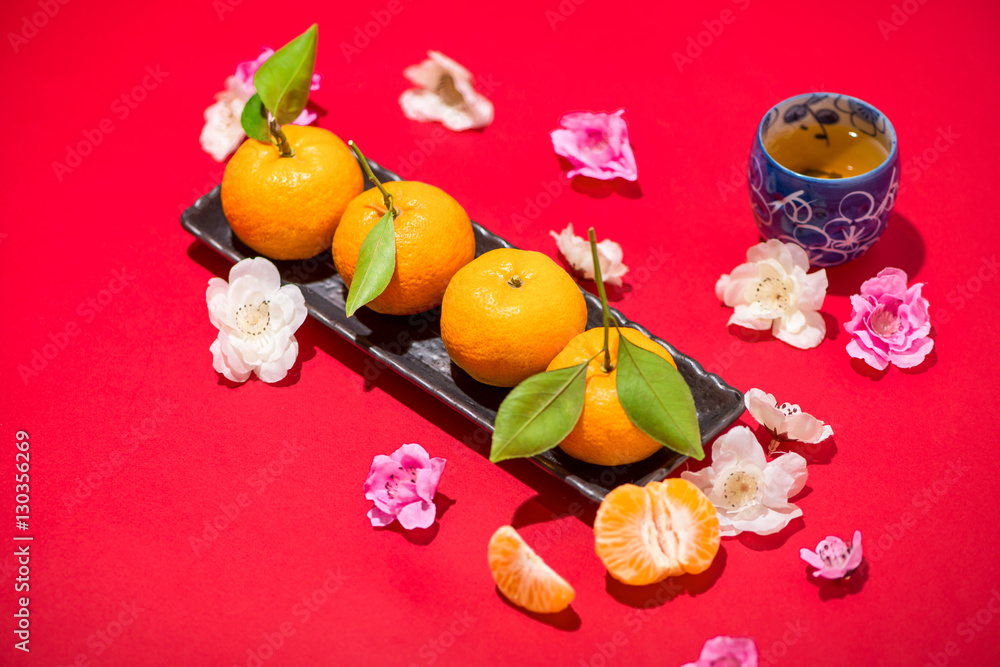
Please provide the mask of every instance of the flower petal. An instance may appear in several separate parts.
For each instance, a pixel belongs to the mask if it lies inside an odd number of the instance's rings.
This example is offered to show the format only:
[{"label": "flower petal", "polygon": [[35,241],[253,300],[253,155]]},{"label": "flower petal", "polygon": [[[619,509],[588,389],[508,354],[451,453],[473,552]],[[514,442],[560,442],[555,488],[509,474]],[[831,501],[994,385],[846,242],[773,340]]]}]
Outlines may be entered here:
[{"label": "flower petal", "polygon": [[240,356],[229,344],[229,336],[221,332],[210,347],[213,357],[213,368],[231,381],[241,383],[246,381],[251,373],[251,369],[245,364]]},{"label": "flower petal", "polygon": [[[566,228],[557,234],[553,231],[549,231],[561,253],[574,270],[580,272],[584,278],[592,280],[596,278],[593,262],[593,255],[589,241],[574,234],[572,223],[568,223]],[[628,267],[622,263],[623,253],[621,246],[609,239],[605,239],[597,244],[597,253],[603,279],[605,283],[618,286],[622,284],[621,277],[628,273]]]},{"label": "flower petal", "polygon": [[733,528],[739,532],[752,532],[759,535],[770,535],[781,531],[794,519],[802,516],[802,510],[793,505],[778,509],[767,508],[767,511],[760,516],[751,520],[745,520],[739,519],[733,520]]},{"label": "flower petal", "polygon": [[810,349],[819,345],[826,336],[826,327],[825,322],[819,313],[811,311],[801,311],[805,318],[805,325],[798,333],[793,333],[784,328],[781,319],[774,320],[772,332],[776,338],[801,349]]},{"label": "flower petal", "polygon": [[800,548],[800,558],[808,564],[817,569],[821,569],[825,567],[825,565],[822,559],[817,553],[805,548]]},{"label": "flower petal", "polygon": [[767,464],[764,469],[762,481],[763,485],[762,502],[769,507],[781,507],[788,505],[788,500],[802,491],[808,478],[807,463],[802,456],[794,452],[790,452],[777,457]]},{"label": "flower petal", "polygon": [[785,414],[776,408],[777,401],[773,395],[767,394],[759,389],[751,388],[744,397],[744,403],[753,418],[773,434],[777,434],[785,418]]},{"label": "flower petal", "polygon": [[934,344],[931,338],[927,337],[914,341],[910,349],[903,352],[891,354],[890,358],[893,364],[900,368],[911,368],[920,365],[933,348]]},{"label": "flower petal", "polygon": [[784,439],[799,441],[805,443],[817,443],[825,439],[833,434],[832,428],[826,425],[820,420],[807,413],[800,412],[789,417],[782,426]]},{"label": "flower petal", "polygon": [[230,285],[244,277],[251,277],[257,282],[261,291],[268,296],[281,288],[280,275],[275,265],[265,258],[257,257],[243,259],[231,268],[229,276]]},{"label": "flower petal", "polygon": [[885,370],[889,363],[887,359],[875,354],[868,348],[862,346],[856,338],[848,343],[846,347],[847,351],[851,357],[861,359],[870,366],[880,371]]},{"label": "flower petal", "polygon": [[272,361],[267,361],[262,363],[259,368],[255,368],[254,371],[261,380],[267,383],[273,383],[284,379],[296,360],[298,352],[298,348],[297,341],[292,337],[289,344],[279,358]]},{"label": "flower petal", "polygon": [[383,511],[376,506],[371,508],[367,514],[372,526],[377,527],[384,527],[392,524],[396,517],[392,514]]},{"label": "flower petal", "polygon": [[404,529],[427,528],[433,524],[436,516],[436,507],[433,502],[418,500],[418,501],[410,503],[401,508],[396,518]]},{"label": "flower petal", "polygon": [[727,324],[733,324],[750,329],[764,331],[771,329],[776,325],[777,321],[763,318],[758,318],[755,312],[750,306],[741,304],[734,307],[734,312],[730,317]]},{"label": "flower petal", "polygon": [[[730,456],[734,462],[749,462],[761,469],[765,469],[768,464],[764,451],[751,430],[745,426],[737,426],[717,438],[713,445],[713,468],[718,460],[728,460]],[[724,471],[720,468],[716,468],[718,474]]]}]

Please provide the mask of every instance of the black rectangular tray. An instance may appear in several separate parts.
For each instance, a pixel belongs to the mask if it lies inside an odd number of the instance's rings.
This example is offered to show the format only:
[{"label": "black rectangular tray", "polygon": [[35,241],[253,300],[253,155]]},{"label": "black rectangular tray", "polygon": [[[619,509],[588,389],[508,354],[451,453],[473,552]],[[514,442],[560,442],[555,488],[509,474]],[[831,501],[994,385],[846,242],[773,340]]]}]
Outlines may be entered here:
[{"label": "black rectangular tray", "polygon": [[[450,361],[439,334],[439,309],[407,317],[381,315],[362,307],[351,319],[345,316],[347,289],[334,267],[329,250],[306,261],[275,261],[284,282],[299,285],[311,315],[365,352],[438,398],[485,429],[485,435],[492,433],[497,408],[509,390],[479,384]],[[534,462],[594,501],[600,502],[609,491],[624,482],[640,485],[663,479],[688,458],[664,448],[646,460],[629,465],[608,467],[586,464],[570,457],[557,448],[533,458]],[[612,308],[612,314],[621,325],[637,329],[662,345],[673,355],[679,370],[693,392],[703,443],[707,443],[744,412],[743,395],[694,360]],[[182,213],[181,224],[187,231],[233,262],[259,255],[235,237],[223,213],[219,185]],[[515,247],[473,221],[476,240],[476,256],[497,248]],[[587,328],[603,325],[599,299],[583,289],[588,309]],[[375,174],[381,181],[399,181],[399,176],[371,162]]]}]

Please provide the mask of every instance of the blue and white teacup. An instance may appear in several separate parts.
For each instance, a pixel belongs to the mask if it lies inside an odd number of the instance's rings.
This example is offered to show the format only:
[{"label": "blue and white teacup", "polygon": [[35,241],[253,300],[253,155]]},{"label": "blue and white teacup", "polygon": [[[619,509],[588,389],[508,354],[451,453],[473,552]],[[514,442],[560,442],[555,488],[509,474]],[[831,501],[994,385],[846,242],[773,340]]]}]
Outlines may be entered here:
[{"label": "blue and white teacup", "polygon": [[[813,267],[833,267],[859,257],[871,247],[884,231],[894,206],[899,186],[900,165],[896,134],[889,120],[871,105],[852,97],[830,93],[809,93],[790,98],[773,107],[762,119],[752,145],[748,169],[748,184],[753,216],[763,238],[795,243],[806,249]],[[771,137],[797,129],[811,133],[821,142],[829,126],[840,125],[873,138],[885,149],[887,156],[875,169],[859,175],[842,178],[821,178],[798,173],[779,164],[764,148]]]}]

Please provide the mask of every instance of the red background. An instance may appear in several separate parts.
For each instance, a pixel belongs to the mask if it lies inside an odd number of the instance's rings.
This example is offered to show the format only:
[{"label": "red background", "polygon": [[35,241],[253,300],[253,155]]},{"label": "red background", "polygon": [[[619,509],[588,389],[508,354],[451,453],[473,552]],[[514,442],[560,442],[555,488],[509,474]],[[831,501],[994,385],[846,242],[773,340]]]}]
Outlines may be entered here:
[{"label": "red background", "polygon": [[[402,2],[339,3],[115,3],[15,0],[0,10],[6,160],[0,229],[0,271],[4,292],[0,538],[0,661],[11,664],[208,665],[266,665],[371,664],[679,664],[696,658],[704,640],[719,634],[752,636],[769,664],[994,664],[1000,655],[997,546],[997,306],[995,172],[999,10],[993,2],[768,2],[752,0],[636,5],[605,0],[483,3]],[[711,571],[658,587],[632,589],[611,581],[593,551],[593,507],[528,462],[490,465],[473,425],[391,372],[366,381],[363,354],[311,319],[299,330],[300,361],[281,387],[255,381],[231,388],[212,370],[205,287],[230,266],[180,229],[179,212],[221,180],[222,168],[198,147],[203,112],[237,63],[286,42],[316,20],[320,26],[321,126],[357,141],[372,158],[404,174],[410,154],[425,157],[410,176],[441,186],[465,205],[473,218],[516,244],[557,256],[549,231],[571,223],[622,243],[631,272],[613,304],[743,390],[759,386],[831,423],[835,438],[812,452],[802,518],[776,537],[727,538]],[[734,335],[712,286],[757,240],[745,191],[744,163],[758,119],[778,100],[809,90],[844,92],[872,103],[891,118],[900,138],[905,190],[884,238],[863,259],[829,272],[826,342],[810,352]],[[886,265],[900,267],[925,286],[935,324],[935,352],[920,369],[875,374],[846,354],[849,295]],[[497,121],[484,131],[432,137],[438,126],[407,121],[397,105],[405,69],[431,47],[452,56],[492,87]],[[413,441],[449,461],[439,489],[439,522],[421,534],[370,528],[361,486],[373,456]],[[582,192],[568,183],[547,137],[565,111],[624,109],[639,166],[639,185]],[[497,594],[485,562],[488,537],[511,522],[578,591],[571,611],[553,620],[526,615]],[[19,428],[31,435],[31,653],[14,652],[14,441]],[[845,587],[814,585],[797,553],[830,533],[848,537],[857,528],[864,532],[869,569]],[[555,184],[563,189],[531,224],[518,230],[512,219]],[[374,18],[390,21],[349,59],[342,50]],[[115,102],[143,83],[150,67],[162,76],[132,109]],[[19,373],[54,339],[65,344],[36,376]],[[207,525],[242,501],[239,515],[197,549]],[[55,173],[73,146],[96,143],[69,173]],[[705,47],[680,68],[674,58],[700,36]],[[307,618],[301,601],[316,594]]]}]

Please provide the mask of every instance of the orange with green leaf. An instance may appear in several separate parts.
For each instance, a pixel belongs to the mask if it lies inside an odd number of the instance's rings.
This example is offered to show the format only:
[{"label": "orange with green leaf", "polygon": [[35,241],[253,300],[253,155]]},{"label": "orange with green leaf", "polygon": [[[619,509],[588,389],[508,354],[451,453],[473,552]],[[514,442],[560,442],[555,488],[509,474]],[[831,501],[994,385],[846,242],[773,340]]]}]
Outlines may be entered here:
[{"label": "orange with green leaf", "polygon": [[330,247],[335,230],[349,202],[362,191],[363,181],[360,168],[344,142],[331,132],[320,128],[290,125],[307,103],[317,47],[317,28],[315,24],[304,33],[271,56],[254,75],[254,84],[258,92],[247,102],[240,120],[248,137],[229,161],[224,172],[221,193],[223,211],[237,237],[255,251],[273,259],[290,260],[310,258]]},{"label": "orange with green leaf", "polygon": [[572,456],[588,462],[603,465],[619,465],[643,460],[663,446],[699,460],[704,457],[696,409],[690,389],[667,351],[636,330],[613,328],[601,277],[594,232],[592,228],[589,234],[605,326],[578,335],[549,365],[547,371],[531,376],[516,386],[504,400],[497,413],[490,457],[492,462],[536,455],[558,446]]},{"label": "orange with green leaf", "polygon": [[363,193],[350,202],[333,239],[332,251],[335,266],[349,289],[345,312],[350,316],[363,305],[383,314],[404,315],[419,313],[439,305],[451,278],[475,256],[475,239],[470,218],[462,206],[452,197],[437,187],[419,182],[381,182],[375,177],[362,153],[353,142],[349,142],[369,179],[376,187]]}]

